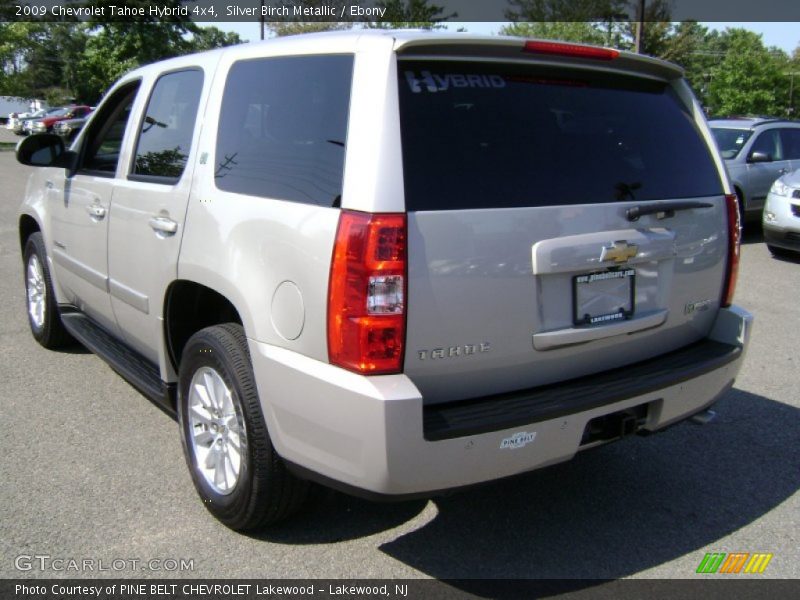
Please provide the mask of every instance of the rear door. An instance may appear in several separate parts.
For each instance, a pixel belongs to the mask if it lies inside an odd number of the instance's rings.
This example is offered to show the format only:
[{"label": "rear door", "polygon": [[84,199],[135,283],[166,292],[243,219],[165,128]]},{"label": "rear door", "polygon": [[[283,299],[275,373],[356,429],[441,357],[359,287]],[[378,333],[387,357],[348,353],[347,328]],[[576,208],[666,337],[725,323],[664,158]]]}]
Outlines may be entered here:
[{"label": "rear door", "polygon": [[800,127],[786,128],[781,129],[781,137],[782,145],[785,156],[790,162],[790,172],[795,170],[800,169]]},{"label": "rear door", "polygon": [[[420,389],[427,403],[450,401],[556,382],[640,361],[694,342],[707,334],[719,305],[725,269],[727,236],[724,194],[719,168],[692,112],[670,82],[607,70],[448,60],[397,60],[405,194],[408,215],[409,293],[405,371]],[[701,204],[691,209],[628,216],[630,208],[645,211],[659,201]]]}]

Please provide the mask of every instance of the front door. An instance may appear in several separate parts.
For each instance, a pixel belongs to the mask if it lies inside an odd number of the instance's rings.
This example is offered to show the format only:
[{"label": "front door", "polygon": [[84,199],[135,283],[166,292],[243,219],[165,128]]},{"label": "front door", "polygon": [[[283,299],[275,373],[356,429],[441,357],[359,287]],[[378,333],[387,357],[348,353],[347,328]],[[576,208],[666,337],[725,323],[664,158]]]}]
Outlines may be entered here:
[{"label": "front door", "polygon": [[198,134],[195,126],[203,84],[203,72],[197,68],[165,73],[155,83],[140,123],[127,176],[120,179],[114,193],[109,235],[109,286],[112,306],[126,342],[154,362],[161,362],[163,300],[166,289],[177,276],[177,264],[184,219],[191,186],[193,138]]},{"label": "front door", "polygon": [[51,209],[52,252],[56,277],[67,301],[112,333],[118,332],[109,296],[107,245],[110,213],[120,155],[132,104],[138,88],[138,81],[118,90],[104,102],[79,146],[80,156],[77,173],[68,179],[62,175],[48,182],[48,198]]}]

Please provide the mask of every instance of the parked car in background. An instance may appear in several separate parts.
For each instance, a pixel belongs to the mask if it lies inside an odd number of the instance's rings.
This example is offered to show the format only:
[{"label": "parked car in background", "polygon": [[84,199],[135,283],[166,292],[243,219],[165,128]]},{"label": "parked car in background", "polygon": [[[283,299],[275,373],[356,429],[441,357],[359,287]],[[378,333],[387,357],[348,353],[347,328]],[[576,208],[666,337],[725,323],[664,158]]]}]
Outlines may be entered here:
[{"label": "parked car in background", "polygon": [[[18,114],[14,117],[10,117],[8,128],[13,130],[16,135],[24,135],[24,128],[25,124],[31,121],[43,118],[47,115],[47,110],[42,109],[29,113]],[[53,111],[58,109],[49,109]]]},{"label": "parked car in background", "polygon": [[29,134],[51,132],[55,124],[61,121],[88,116],[92,111],[91,107],[87,106],[70,106],[60,108],[42,118],[31,121],[26,128]]},{"label": "parked car in background", "polygon": [[65,141],[70,142],[74,139],[85,124],[89,117],[88,113],[86,116],[63,120],[56,123],[53,127],[53,132],[63,138]]},{"label": "parked car in background", "polygon": [[47,105],[43,100],[13,96],[5,96],[0,96],[0,122],[3,122],[5,116],[5,121],[7,129],[13,129],[15,120],[21,116],[26,116],[32,113],[47,107]]},{"label": "parked car in background", "polygon": [[769,249],[774,255],[783,255],[789,252],[800,253],[800,167],[798,169],[776,180],[769,191],[763,212],[762,222],[764,238]]},{"label": "parked car in background", "polygon": [[789,172],[800,167],[800,122],[774,118],[755,117],[751,118],[712,119],[709,124],[727,168],[738,197],[743,218],[756,218],[761,214],[766,198],[771,186],[776,179]]}]

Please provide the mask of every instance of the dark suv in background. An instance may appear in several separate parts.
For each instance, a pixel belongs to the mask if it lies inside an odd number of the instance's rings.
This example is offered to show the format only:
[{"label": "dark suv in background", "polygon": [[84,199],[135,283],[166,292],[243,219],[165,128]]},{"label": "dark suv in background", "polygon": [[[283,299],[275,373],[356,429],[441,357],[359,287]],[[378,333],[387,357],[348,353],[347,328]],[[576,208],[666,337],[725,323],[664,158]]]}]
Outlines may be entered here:
[{"label": "dark suv in background", "polygon": [[739,198],[740,209],[743,217],[748,219],[760,217],[769,189],[776,179],[800,167],[800,122],[773,118],[756,117],[752,118],[734,118],[710,120],[709,124],[727,168],[732,183]]}]

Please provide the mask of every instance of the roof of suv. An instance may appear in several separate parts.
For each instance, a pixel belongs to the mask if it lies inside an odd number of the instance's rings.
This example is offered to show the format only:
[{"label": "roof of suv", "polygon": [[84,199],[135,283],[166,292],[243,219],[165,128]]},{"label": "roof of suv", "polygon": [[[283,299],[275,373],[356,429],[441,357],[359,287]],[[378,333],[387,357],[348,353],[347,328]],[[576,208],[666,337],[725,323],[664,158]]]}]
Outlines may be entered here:
[{"label": "roof of suv", "polygon": [[[209,58],[220,54],[249,56],[257,52],[258,48],[268,46],[281,52],[308,53],[312,51],[341,52],[354,52],[364,40],[381,38],[393,40],[394,50],[405,54],[426,55],[424,49],[445,48],[457,55],[464,53],[465,46],[471,48],[473,54],[476,47],[483,47],[481,54],[499,59],[508,58],[518,59],[521,47],[528,39],[517,37],[460,33],[445,33],[422,30],[351,30],[343,31],[325,32],[288,36],[211,50],[198,54]],[[576,63],[606,70],[626,71],[663,80],[672,80],[682,76],[683,70],[677,65],[655,58],[620,50],[614,61],[588,59],[577,56],[540,55],[542,59],[554,64]],[[198,55],[194,54],[170,59],[141,67],[129,73],[139,75],[149,72],[158,72],[172,65],[183,65]],[[587,46],[583,44],[559,42],[568,47]],[[553,40],[540,40],[548,43]]]},{"label": "roof of suv", "polygon": [[753,129],[761,126],[773,124],[784,124],[800,126],[800,121],[779,118],[767,117],[733,117],[729,118],[709,119],[709,126],[720,128],[743,129]]}]

